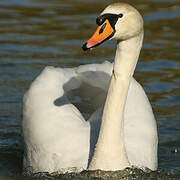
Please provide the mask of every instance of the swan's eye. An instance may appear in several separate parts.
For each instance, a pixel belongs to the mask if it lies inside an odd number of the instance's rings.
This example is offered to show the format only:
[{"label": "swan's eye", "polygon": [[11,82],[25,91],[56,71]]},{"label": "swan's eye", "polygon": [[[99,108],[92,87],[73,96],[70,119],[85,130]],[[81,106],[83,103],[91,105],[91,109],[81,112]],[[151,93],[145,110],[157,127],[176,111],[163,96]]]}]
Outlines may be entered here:
[{"label": "swan's eye", "polygon": [[122,19],[123,15],[121,12],[118,16],[119,16],[120,19],[121,17]]},{"label": "swan's eye", "polygon": [[104,23],[99,31],[99,34],[103,33],[104,30],[106,26],[106,23]]}]

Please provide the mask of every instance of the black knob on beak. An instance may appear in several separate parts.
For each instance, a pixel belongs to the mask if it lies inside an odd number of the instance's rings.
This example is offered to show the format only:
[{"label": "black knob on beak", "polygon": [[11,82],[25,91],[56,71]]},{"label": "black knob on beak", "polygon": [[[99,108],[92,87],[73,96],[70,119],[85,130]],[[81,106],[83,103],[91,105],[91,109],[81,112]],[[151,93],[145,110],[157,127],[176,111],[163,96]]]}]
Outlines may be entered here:
[{"label": "black knob on beak", "polygon": [[96,18],[96,24],[99,26],[103,24],[106,18],[104,16],[100,16]]}]

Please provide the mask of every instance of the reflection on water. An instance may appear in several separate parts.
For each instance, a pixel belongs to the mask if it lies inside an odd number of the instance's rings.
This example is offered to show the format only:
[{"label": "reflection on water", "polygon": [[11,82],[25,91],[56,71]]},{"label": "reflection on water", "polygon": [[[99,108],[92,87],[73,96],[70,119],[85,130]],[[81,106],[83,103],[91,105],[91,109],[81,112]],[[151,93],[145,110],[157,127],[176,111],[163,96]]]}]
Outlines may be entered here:
[{"label": "reflection on water", "polygon": [[[94,63],[99,63],[108,60],[112,61],[115,51],[113,42],[106,43],[93,51],[85,53],[81,51],[81,46],[84,40],[88,39],[95,29],[95,19],[99,12],[108,4],[115,1],[98,1],[92,0],[84,1],[80,0],[76,1],[54,0],[55,1],[41,0],[8,0],[4,1],[0,1],[0,105],[0,174],[15,174],[21,172],[22,143],[21,142],[21,107],[22,97],[30,83],[45,66],[50,65],[64,67],[73,67],[81,64]],[[132,0],[131,3],[138,8],[143,15],[145,22],[145,37],[144,44],[136,71],[135,76],[138,81],[143,85],[149,97],[154,110],[158,125],[159,137],[159,168],[166,170],[178,170],[180,166],[180,121],[178,121],[180,116],[180,55],[179,51],[180,45],[180,23],[180,3],[175,0],[156,0],[142,1]]]}]

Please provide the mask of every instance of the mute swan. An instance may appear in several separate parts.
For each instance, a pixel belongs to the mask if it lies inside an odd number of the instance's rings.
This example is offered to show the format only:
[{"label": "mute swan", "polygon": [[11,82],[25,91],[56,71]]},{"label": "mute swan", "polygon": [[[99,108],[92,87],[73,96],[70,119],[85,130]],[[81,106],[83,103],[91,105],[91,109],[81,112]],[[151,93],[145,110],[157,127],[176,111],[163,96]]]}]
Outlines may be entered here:
[{"label": "mute swan", "polygon": [[[132,76],[138,59],[143,39],[143,21],[141,16],[136,9],[129,5],[124,3],[115,3],[107,7],[96,20],[98,27],[93,36],[83,46],[84,50],[90,49],[100,44],[106,40],[117,40],[117,47],[114,64],[106,62],[102,64],[83,65],[75,68],[62,68],[46,67],[43,71],[34,81],[24,96],[23,103],[23,133],[25,145],[24,162],[24,168],[32,172],[54,172],[64,169],[65,171],[73,167],[81,169],[121,170],[130,166],[135,166],[141,168],[147,167],[153,170],[157,170],[157,131],[156,122],[149,102],[141,86],[135,80]],[[83,89],[80,93],[94,98],[93,104],[97,109],[91,116],[87,122],[81,113],[70,101],[67,94],[74,90],[78,90]],[[105,101],[104,111],[103,107]]]}]

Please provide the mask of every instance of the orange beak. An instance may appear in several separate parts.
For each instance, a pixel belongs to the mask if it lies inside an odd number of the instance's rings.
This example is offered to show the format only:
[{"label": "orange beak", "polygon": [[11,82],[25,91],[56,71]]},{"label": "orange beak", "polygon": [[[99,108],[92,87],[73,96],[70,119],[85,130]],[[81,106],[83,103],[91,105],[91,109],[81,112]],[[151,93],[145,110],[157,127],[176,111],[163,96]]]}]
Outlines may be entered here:
[{"label": "orange beak", "polygon": [[110,24],[108,19],[106,19],[104,23],[102,25],[98,26],[97,30],[95,32],[92,36],[82,47],[83,50],[87,50],[99,45],[105,41],[105,40],[109,39],[114,35],[115,31],[112,27],[111,24]]}]

